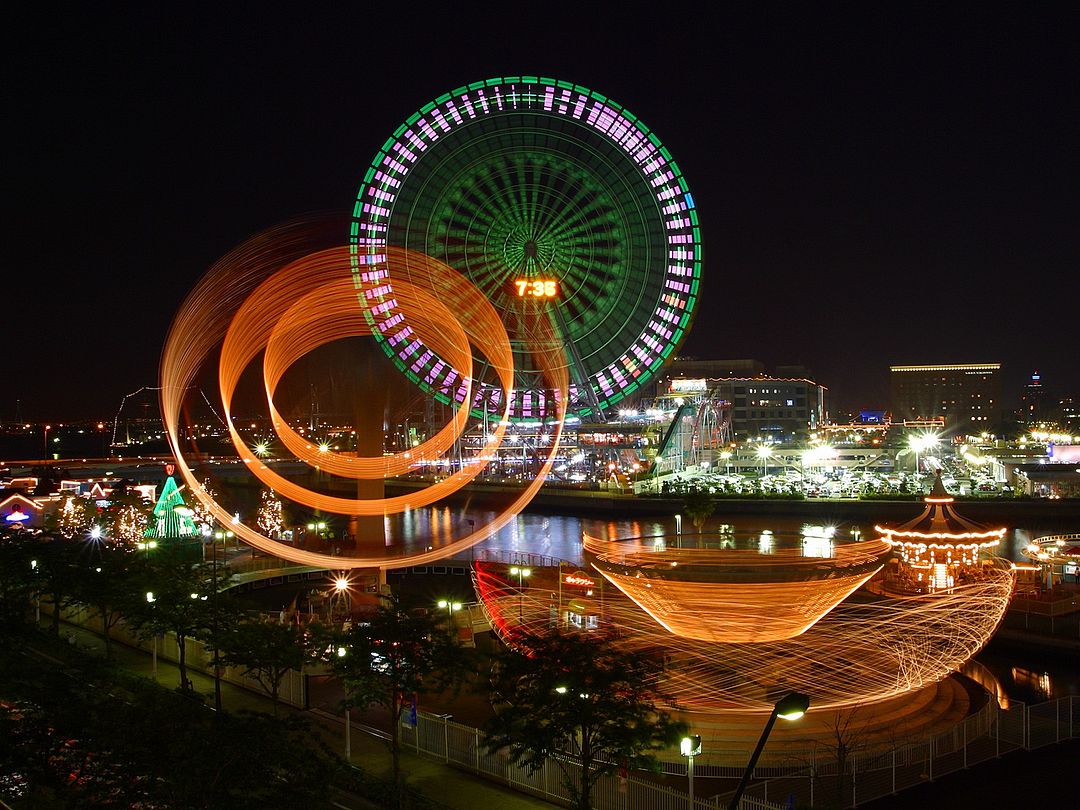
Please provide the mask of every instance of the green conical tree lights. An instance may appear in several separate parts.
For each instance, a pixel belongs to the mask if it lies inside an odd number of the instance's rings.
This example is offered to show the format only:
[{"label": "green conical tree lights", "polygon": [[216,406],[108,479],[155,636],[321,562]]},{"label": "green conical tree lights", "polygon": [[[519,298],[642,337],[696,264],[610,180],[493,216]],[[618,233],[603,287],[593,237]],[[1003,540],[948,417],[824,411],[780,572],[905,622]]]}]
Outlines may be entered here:
[{"label": "green conical tree lights", "polygon": [[200,534],[195,524],[192,510],[188,508],[172,475],[172,464],[167,467],[168,476],[153,511],[153,519],[143,535],[147,539],[170,540],[196,538]]}]

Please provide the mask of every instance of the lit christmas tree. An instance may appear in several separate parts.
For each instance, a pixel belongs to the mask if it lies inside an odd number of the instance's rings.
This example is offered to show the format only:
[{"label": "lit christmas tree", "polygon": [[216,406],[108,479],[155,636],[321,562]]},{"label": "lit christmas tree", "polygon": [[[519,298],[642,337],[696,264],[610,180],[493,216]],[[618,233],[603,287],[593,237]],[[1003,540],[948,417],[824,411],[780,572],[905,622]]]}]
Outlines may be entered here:
[{"label": "lit christmas tree", "polygon": [[68,496],[57,516],[57,531],[64,537],[73,538],[84,533],[89,529],[91,518],[84,499]]},{"label": "lit christmas tree", "polygon": [[282,504],[273,489],[262,491],[261,502],[257,517],[257,525],[266,536],[276,539],[283,526],[283,511]]},{"label": "lit christmas tree", "polygon": [[119,507],[115,514],[111,533],[112,539],[125,546],[133,546],[145,536],[149,525],[149,521],[144,511],[135,505],[127,504]]},{"label": "lit christmas tree", "polygon": [[170,540],[195,538],[201,536],[193,518],[193,511],[187,507],[172,474],[174,467],[170,464],[166,466],[167,478],[153,511],[153,519],[142,536],[149,539]]}]

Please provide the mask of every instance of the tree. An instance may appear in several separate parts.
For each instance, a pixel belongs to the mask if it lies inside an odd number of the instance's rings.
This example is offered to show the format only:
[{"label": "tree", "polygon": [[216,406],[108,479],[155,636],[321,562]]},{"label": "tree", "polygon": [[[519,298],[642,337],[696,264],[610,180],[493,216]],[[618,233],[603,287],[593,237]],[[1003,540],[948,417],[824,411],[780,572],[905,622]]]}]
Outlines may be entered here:
[{"label": "tree", "polygon": [[356,623],[346,629],[325,633],[318,643],[322,658],[340,679],[347,695],[345,705],[358,707],[381,706],[389,711],[394,784],[400,783],[400,723],[404,711],[417,695],[441,691],[461,681],[470,669],[464,650],[446,631],[440,620],[424,611],[413,610],[397,596],[386,596],[369,620]]},{"label": "tree", "polygon": [[696,487],[690,489],[684,499],[683,509],[693,524],[697,532],[701,532],[708,518],[713,514],[715,507],[715,500],[708,490]]},{"label": "tree", "polygon": [[95,556],[76,565],[73,571],[72,591],[74,600],[95,610],[100,617],[104,638],[106,658],[112,658],[111,629],[122,619],[122,609],[133,601],[140,592],[133,568],[137,560],[131,553],[110,545],[102,545]]},{"label": "tree", "polygon": [[224,636],[221,660],[224,665],[239,667],[245,675],[252,676],[272,699],[274,716],[278,716],[278,705],[281,682],[290,670],[301,670],[307,657],[305,633],[298,625],[273,622],[244,622],[235,626]]},{"label": "tree", "polygon": [[50,628],[54,635],[59,635],[60,625],[60,617],[62,610],[74,600],[72,591],[80,544],[57,535],[52,537],[46,536],[41,539],[34,568],[37,584],[36,593],[45,595],[49,598],[52,608]]},{"label": "tree", "polygon": [[206,604],[214,585],[204,566],[194,565],[174,550],[168,547],[159,549],[152,558],[140,557],[140,587],[124,608],[124,616],[144,637],[173,631],[178,647],[178,664],[180,672],[180,689],[190,690],[186,665],[186,640],[208,624],[208,609]]},{"label": "tree", "polygon": [[[600,777],[621,768],[656,768],[656,759],[650,752],[674,745],[688,728],[655,705],[663,698],[655,688],[661,665],[636,651],[627,651],[597,637],[575,633],[552,632],[545,635],[526,635],[519,640],[517,650],[505,650],[495,658],[491,684],[502,706],[484,728],[485,744],[491,749],[508,748],[510,760],[536,772],[551,758],[561,769],[575,808],[589,810],[592,789]],[[569,752],[575,755],[580,769],[561,755]]]},{"label": "tree", "polygon": [[127,548],[134,548],[143,538],[149,525],[149,518],[145,506],[132,503],[126,503],[116,506],[111,513],[111,526],[109,530],[109,536]]},{"label": "tree", "polygon": [[277,538],[283,526],[283,510],[282,503],[273,490],[269,489],[262,492],[260,505],[257,517],[257,524],[260,530],[268,537]]},{"label": "tree", "polygon": [[6,529],[0,535],[0,635],[21,629],[26,623],[28,606],[39,586],[37,579],[37,561],[39,541],[31,535]]},{"label": "tree", "polygon": [[70,539],[80,537],[86,533],[94,522],[95,513],[85,498],[68,495],[64,500],[63,504],[53,517],[55,532],[64,537]]},{"label": "tree", "polygon": [[865,724],[856,720],[862,706],[857,704],[850,708],[837,710],[829,716],[825,723],[830,734],[825,743],[836,759],[837,771],[835,786],[837,807],[843,807],[846,803],[846,772],[851,758],[866,746]]}]

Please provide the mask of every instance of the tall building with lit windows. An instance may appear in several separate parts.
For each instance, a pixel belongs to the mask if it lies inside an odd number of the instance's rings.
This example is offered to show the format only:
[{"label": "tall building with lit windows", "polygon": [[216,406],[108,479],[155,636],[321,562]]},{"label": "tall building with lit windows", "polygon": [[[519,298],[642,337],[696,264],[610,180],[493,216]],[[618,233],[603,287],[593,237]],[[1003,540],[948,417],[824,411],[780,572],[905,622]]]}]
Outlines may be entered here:
[{"label": "tall building with lit windows", "polygon": [[766,374],[764,363],[753,359],[719,360],[699,360],[691,358],[677,358],[659,379],[657,385],[657,395],[681,391],[707,392],[715,401],[725,403],[731,422],[732,438],[738,441],[765,439],[780,443],[805,439],[826,421],[828,388],[812,380],[812,371],[801,365],[777,366],[773,375]]},{"label": "tall building with lit windows", "polygon": [[997,363],[922,365],[890,365],[891,392],[893,421],[944,418],[947,429],[960,432],[982,432],[994,429],[1001,419],[1001,365]]}]

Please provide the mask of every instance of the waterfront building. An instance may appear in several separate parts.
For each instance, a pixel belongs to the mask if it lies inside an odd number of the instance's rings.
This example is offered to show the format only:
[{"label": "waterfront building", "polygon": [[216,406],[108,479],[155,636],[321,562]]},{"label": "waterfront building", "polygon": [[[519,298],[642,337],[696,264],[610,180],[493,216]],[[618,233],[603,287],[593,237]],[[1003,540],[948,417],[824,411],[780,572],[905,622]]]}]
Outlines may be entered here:
[{"label": "waterfront building", "polygon": [[778,366],[773,374],[766,373],[764,364],[756,360],[699,360],[691,358],[677,358],[659,379],[657,390],[658,397],[683,394],[705,395],[715,403],[723,403],[730,414],[731,437],[736,441],[759,440],[776,443],[805,439],[826,421],[827,413],[827,388],[814,381],[810,370],[802,366]]},{"label": "waterfront building", "polygon": [[981,363],[976,364],[926,365],[900,365],[890,366],[892,409],[894,421],[942,418],[949,431],[979,433],[995,427],[1001,416],[1001,363]]}]

